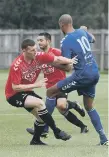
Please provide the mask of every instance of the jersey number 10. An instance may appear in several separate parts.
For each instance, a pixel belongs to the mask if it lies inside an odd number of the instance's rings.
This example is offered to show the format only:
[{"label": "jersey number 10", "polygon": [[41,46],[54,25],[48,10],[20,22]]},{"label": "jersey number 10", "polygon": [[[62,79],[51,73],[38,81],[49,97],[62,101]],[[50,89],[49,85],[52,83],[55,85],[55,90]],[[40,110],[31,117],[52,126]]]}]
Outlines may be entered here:
[{"label": "jersey number 10", "polygon": [[87,51],[91,51],[90,43],[89,42],[85,36],[82,36],[81,39],[77,39],[77,40],[79,43],[82,49],[84,54],[88,53],[87,52]]}]

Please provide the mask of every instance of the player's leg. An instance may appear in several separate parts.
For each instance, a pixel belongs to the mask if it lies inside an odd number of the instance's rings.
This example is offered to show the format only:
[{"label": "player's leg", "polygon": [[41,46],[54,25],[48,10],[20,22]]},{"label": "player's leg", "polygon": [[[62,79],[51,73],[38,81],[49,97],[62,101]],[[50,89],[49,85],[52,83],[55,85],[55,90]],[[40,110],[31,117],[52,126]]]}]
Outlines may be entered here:
[{"label": "player's leg", "polygon": [[[46,106],[46,107],[50,115],[52,115],[53,112],[56,106],[56,98],[52,98],[46,97],[46,104],[45,102]],[[41,136],[46,138],[47,137],[48,137],[49,128],[47,124],[46,124],[44,128],[44,131]]]},{"label": "player's leg", "polygon": [[[44,103],[41,99],[37,98],[34,96],[28,96],[25,101],[24,105],[26,109],[30,107],[34,108],[34,110],[38,112],[38,117],[39,115],[40,119],[37,119],[36,123],[37,123],[38,126],[37,127],[43,124],[39,124],[42,123],[42,120],[41,122],[40,120],[41,119],[53,130],[54,134],[57,139],[67,140],[72,137],[63,132],[58,128],[57,128],[53,119],[49,113],[48,112]],[[37,133],[37,129],[35,129],[36,131],[36,135]]]},{"label": "player's leg", "polygon": [[78,86],[78,83],[77,83],[75,75],[72,75],[60,81],[53,86],[47,89],[46,95],[50,98],[55,97],[59,94],[63,93],[61,92],[66,93],[70,93],[72,91],[77,90]]},{"label": "player's leg", "polygon": [[83,94],[83,100],[85,108],[88,114],[95,129],[99,135],[100,139],[100,144],[103,145],[108,145],[108,140],[105,134],[103,127],[101,123],[100,117],[98,113],[94,107],[93,104],[95,93],[95,86],[91,86],[93,87],[84,88],[83,90],[79,90],[79,94]]},{"label": "player's leg", "polygon": [[84,110],[77,101],[73,101],[67,100],[68,106],[68,110],[72,109],[76,110],[83,118],[85,115],[85,111]]},{"label": "player's leg", "polygon": [[[74,90],[76,90],[79,85],[78,84],[75,80],[76,80],[75,77],[75,75],[73,76],[74,75],[70,76],[61,81],[60,81],[55,85],[51,87],[48,89],[47,90],[47,96],[51,97],[55,95],[59,95],[63,92],[64,93],[68,93]],[[75,119],[75,121],[72,120],[73,122],[72,123],[75,123],[76,120],[76,123],[80,123],[76,125],[81,125],[82,127],[82,123],[76,118],[78,117],[75,117],[76,116],[72,114]],[[70,117],[69,120],[71,123],[71,119],[72,115],[71,117],[71,112],[68,113],[70,114],[66,117]],[[61,104],[61,101],[60,102]]]},{"label": "player's leg", "polygon": [[[27,110],[31,111],[35,110],[36,111],[35,114],[36,118],[38,114],[38,118],[39,117],[36,122],[37,126],[37,129],[35,129],[40,131],[38,132],[37,130],[37,136],[41,137],[40,136],[40,132],[41,134],[42,129],[38,129],[42,124],[44,127],[44,123],[47,123],[53,131],[55,136],[58,139],[67,140],[72,137],[71,136],[66,134],[66,133],[62,131],[58,128],[57,128],[53,119],[49,113],[48,112],[46,108],[44,103],[38,95],[34,94],[34,96],[32,96],[33,94],[31,96],[31,92],[22,92],[20,93],[20,92],[18,93],[9,99],[8,102],[12,105],[18,107],[23,107]],[[34,135],[36,138],[36,133]],[[37,142],[37,137],[36,140]]]},{"label": "player's leg", "polygon": [[[72,75],[60,81],[56,84],[48,89],[47,90],[47,96],[50,97],[56,96],[62,93],[68,93],[72,91],[77,89],[78,85],[79,84],[75,81],[76,79],[74,74],[74,76]],[[68,109],[74,108],[79,114],[80,112],[80,115],[84,117],[85,115],[85,113],[83,109],[75,102],[68,101]]]},{"label": "player's leg", "polygon": [[[53,112],[56,105],[56,98],[51,98],[51,99],[47,97],[46,100],[46,107],[50,115],[52,115]],[[41,135],[41,137],[47,138],[48,136],[49,128],[47,124],[45,124],[44,129]],[[27,130],[27,132],[33,135],[34,135],[34,129],[30,128],[25,129]]]},{"label": "player's leg", "polygon": [[81,129],[81,133],[87,133],[88,132],[88,128],[87,127],[82,121],[78,119],[76,115],[75,115],[67,109],[67,101],[66,97],[64,93],[63,93],[59,95],[58,94],[57,103],[57,108],[62,115],[71,123],[75,125]]}]

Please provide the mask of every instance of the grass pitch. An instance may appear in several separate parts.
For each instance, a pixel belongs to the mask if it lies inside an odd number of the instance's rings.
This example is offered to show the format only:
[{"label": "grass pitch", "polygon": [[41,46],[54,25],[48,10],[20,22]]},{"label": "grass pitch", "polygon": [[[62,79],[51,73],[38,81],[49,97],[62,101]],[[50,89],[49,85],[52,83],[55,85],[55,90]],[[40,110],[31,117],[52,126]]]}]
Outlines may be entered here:
[{"label": "grass pitch", "polygon": [[[99,143],[99,138],[93,127],[87,114],[83,119],[78,113],[77,113],[72,110],[89,128],[89,133],[87,134],[80,134],[80,129],[75,126],[71,125],[64,117],[60,115],[56,109],[53,115],[54,118],[58,126],[72,135],[72,139],[69,139],[71,140],[65,142],[60,140],[55,139],[51,130],[50,131],[49,138],[47,139],[41,139],[49,145],[47,146],[30,146],[29,143],[32,137],[32,136],[27,133],[26,130],[27,127],[33,127],[34,117],[28,113],[23,109],[18,109],[11,106],[6,102],[4,94],[4,88],[7,77],[7,72],[1,71],[0,74],[0,129],[0,157],[55,157],[107,157],[108,155],[108,148],[104,146],[96,146],[97,143]],[[99,82],[97,86],[95,102],[94,101],[95,107],[101,116],[101,120],[103,124],[106,134],[108,133],[108,81],[108,77],[106,74],[102,74]],[[77,92],[73,92],[69,94],[69,99],[72,100],[78,100],[81,104],[82,102],[82,97],[78,97]],[[37,89],[36,92],[40,95],[44,97],[45,97],[45,90],[43,89]]]}]

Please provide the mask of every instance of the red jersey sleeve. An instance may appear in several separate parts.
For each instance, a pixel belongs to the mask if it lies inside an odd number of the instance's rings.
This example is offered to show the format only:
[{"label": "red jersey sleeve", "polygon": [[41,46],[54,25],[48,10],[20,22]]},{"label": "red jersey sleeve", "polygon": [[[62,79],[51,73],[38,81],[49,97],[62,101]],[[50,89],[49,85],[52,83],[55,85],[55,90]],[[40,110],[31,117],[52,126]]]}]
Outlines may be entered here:
[{"label": "red jersey sleeve", "polygon": [[46,53],[42,52],[37,55],[36,56],[36,60],[37,60],[42,64],[46,64],[50,63],[54,61],[54,57],[56,56]]},{"label": "red jersey sleeve", "polygon": [[52,53],[56,56],[61,56],[61,50],[54,48],[52,48]]},{"label": "red jersey sleeve", "polygon": [[22,78],[20,69],[13,66],[12,67],[10,73],[11,71],[11,80],[13,84],[17,84],[17,85],[21,83],[21,78]]}]

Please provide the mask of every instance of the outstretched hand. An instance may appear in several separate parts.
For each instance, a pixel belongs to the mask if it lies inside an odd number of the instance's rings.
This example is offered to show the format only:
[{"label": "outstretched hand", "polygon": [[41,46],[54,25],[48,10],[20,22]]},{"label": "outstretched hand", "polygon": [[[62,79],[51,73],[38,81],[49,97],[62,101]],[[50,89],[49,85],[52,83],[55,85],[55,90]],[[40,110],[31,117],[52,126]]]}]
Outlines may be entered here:
[{"label": "outstretched hand", "polygon": [[78,62],[77,56],[76,56],[72,58],[72,64],[77,64]]},{"label": "outstretched hand", "polygon": [[87,31],[87,27],[85,26],[80,26],[80,29],[84,29],[83,30]]},{"label": "outstretched hand", "polygon": [[49,79],[45,78],[43,79],[42,79],[38,81],[35,82],[36,88],[38,88],[45,87],[47,83],[47,80]]}]

